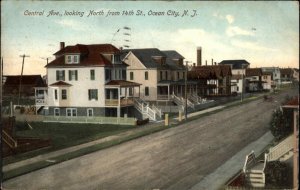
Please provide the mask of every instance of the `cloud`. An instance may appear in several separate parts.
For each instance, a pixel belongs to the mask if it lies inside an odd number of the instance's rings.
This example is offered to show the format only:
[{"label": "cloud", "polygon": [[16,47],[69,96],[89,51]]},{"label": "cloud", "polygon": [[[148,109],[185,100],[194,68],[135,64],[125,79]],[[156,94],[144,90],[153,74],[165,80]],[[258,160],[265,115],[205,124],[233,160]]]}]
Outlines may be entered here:
[{"label": "cloud", "polygon": [[216,12],[212,14],[214,15],[213,16],[221,20],[227,20],[228,23],[231,24],[233,23],[235,19],[233,15],[228,14],[225,16],[222,15]]},{"label": "cloud", "polygon": [[275,49],[259,45],[257,42],[253,42],[241,40],[232,40],[231,43],[233,46],[241,48],[253,50],[260,51],[277,51],[279,50]]},{"label": "cloud", "polygon": [[227,36],[231,37],[234,36],[240,35],[249,36],[253,36],[256,34],[252,31],[243,29],[237,26],[229,26],[226,31]]},{"label": "cloud", "polygon": [[234,22],[234,16],[230,15],[226,15],[226,19],[230,25],[231,24]]}]

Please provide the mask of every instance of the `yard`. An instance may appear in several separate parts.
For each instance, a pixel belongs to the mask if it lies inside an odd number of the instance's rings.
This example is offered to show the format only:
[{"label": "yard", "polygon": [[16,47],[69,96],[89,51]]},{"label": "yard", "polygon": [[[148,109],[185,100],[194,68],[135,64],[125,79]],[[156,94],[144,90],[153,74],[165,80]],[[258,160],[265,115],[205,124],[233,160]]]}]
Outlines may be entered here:
[{"label": "yard", "polygon": [[113,135],[136,128],[138,127],[134,126],[129,126],[111,125],[89,124],[82,124],[60,123],[52,123],[36,122],[30,123],[31,128],[27,124],[18,122],[16,125],[16,135],[24,137],[36,137],[44,139],[50,138],[52,141],[52,147],[47,149],[43,149],[29,152],[6,158],[3,163],[6,164],[38,155],[44,153],[76,145]]}]

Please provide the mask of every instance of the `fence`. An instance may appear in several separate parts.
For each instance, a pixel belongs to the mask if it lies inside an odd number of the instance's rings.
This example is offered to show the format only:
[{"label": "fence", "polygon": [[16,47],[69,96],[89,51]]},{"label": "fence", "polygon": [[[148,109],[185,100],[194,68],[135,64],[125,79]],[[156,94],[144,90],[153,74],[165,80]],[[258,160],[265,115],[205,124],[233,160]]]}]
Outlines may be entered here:
[{"label": "fence", "polygon": [[107,124],[128,125],[136,125],[136,120],[135,118],[131,118],[113,117],[91,117],[81,116],[73,117],[57,116],[59,117],[51,116],[44,116],[44,118],[43,122],[52,122],[71,123],[88,123]]}]

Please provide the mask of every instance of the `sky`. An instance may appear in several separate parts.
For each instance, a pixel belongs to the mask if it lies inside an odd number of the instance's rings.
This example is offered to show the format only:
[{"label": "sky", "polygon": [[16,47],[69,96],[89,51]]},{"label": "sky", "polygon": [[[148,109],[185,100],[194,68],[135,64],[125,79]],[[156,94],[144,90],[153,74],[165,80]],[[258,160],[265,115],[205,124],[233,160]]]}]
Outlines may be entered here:
[{"label": "sky", "polygon": [[[80,44],[100,44],[111,43],[117,47],[142,48],[157,48],[161,50],[175,50],[179,53],[191,64],[196,62],[196,47],[202,47],[202,64],[207,60],[210,65],[212,59],[217,62],[230,59],[244,59],[249,62],[251,68],[260,67],[288,67],[299,68],[299,5],[297,1],[214,1],[210,2],[206,1],[94,1],[1,1],[1,55],[4,65],[4,75],[21,75],[22,61],[22,54],[30,56],[25,58],[24,74],[45,74],[46,59],[54,60],[54,53],[58,51],[60,42],[65,42],[66,46]],[[59,13],[48,17],[50,11]],[[88,16],[91,11],[99,15]],[[115,13],[108,15],[109,11]],[[127,15],[122,13],[127,10]]]}]

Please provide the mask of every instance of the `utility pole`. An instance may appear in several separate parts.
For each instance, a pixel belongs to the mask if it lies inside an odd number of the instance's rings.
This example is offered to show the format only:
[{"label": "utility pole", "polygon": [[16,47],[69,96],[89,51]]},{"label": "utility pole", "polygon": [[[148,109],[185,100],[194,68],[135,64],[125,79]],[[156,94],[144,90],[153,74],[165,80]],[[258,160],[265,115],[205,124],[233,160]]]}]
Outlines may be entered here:
[{"label": "utility pole", "polygon": [[187,80],[188,66],[189,61],[186,61],[186,65],[185,78],[185,120],[187,120]]},{"label": "utility pole", "polygon": [[[0,72],[0,86],[1,84],[0,88],[1,92],[0,97],[1,95],[0,100],[0,125],[1,131],[0,140],[1,148],[3,147],[2,142],[3,142],[2,139],[2,126],[3,128],[2,121],[2,103],[3,103],[2,99],[3,81],[2,82],[3,78],[3,57],[1,57]],[[3,173],[1,169],[0,173],[0,188],[2,189]],[[3,154],[1,152],[0,159],[1,160],[0,167],[2,168],[3,167],[2,162],[3,158]]]},{"label": "utility pole", "polygon": [[21,73],[19,85],[19,92],[18,105],[20,105],[20,101],[21,91],[22,80],[23,72],[24,65],[25,57],[29,57],[29,55],[25,55],[25,54],[19,56],[23,58],[22,65]]}]

